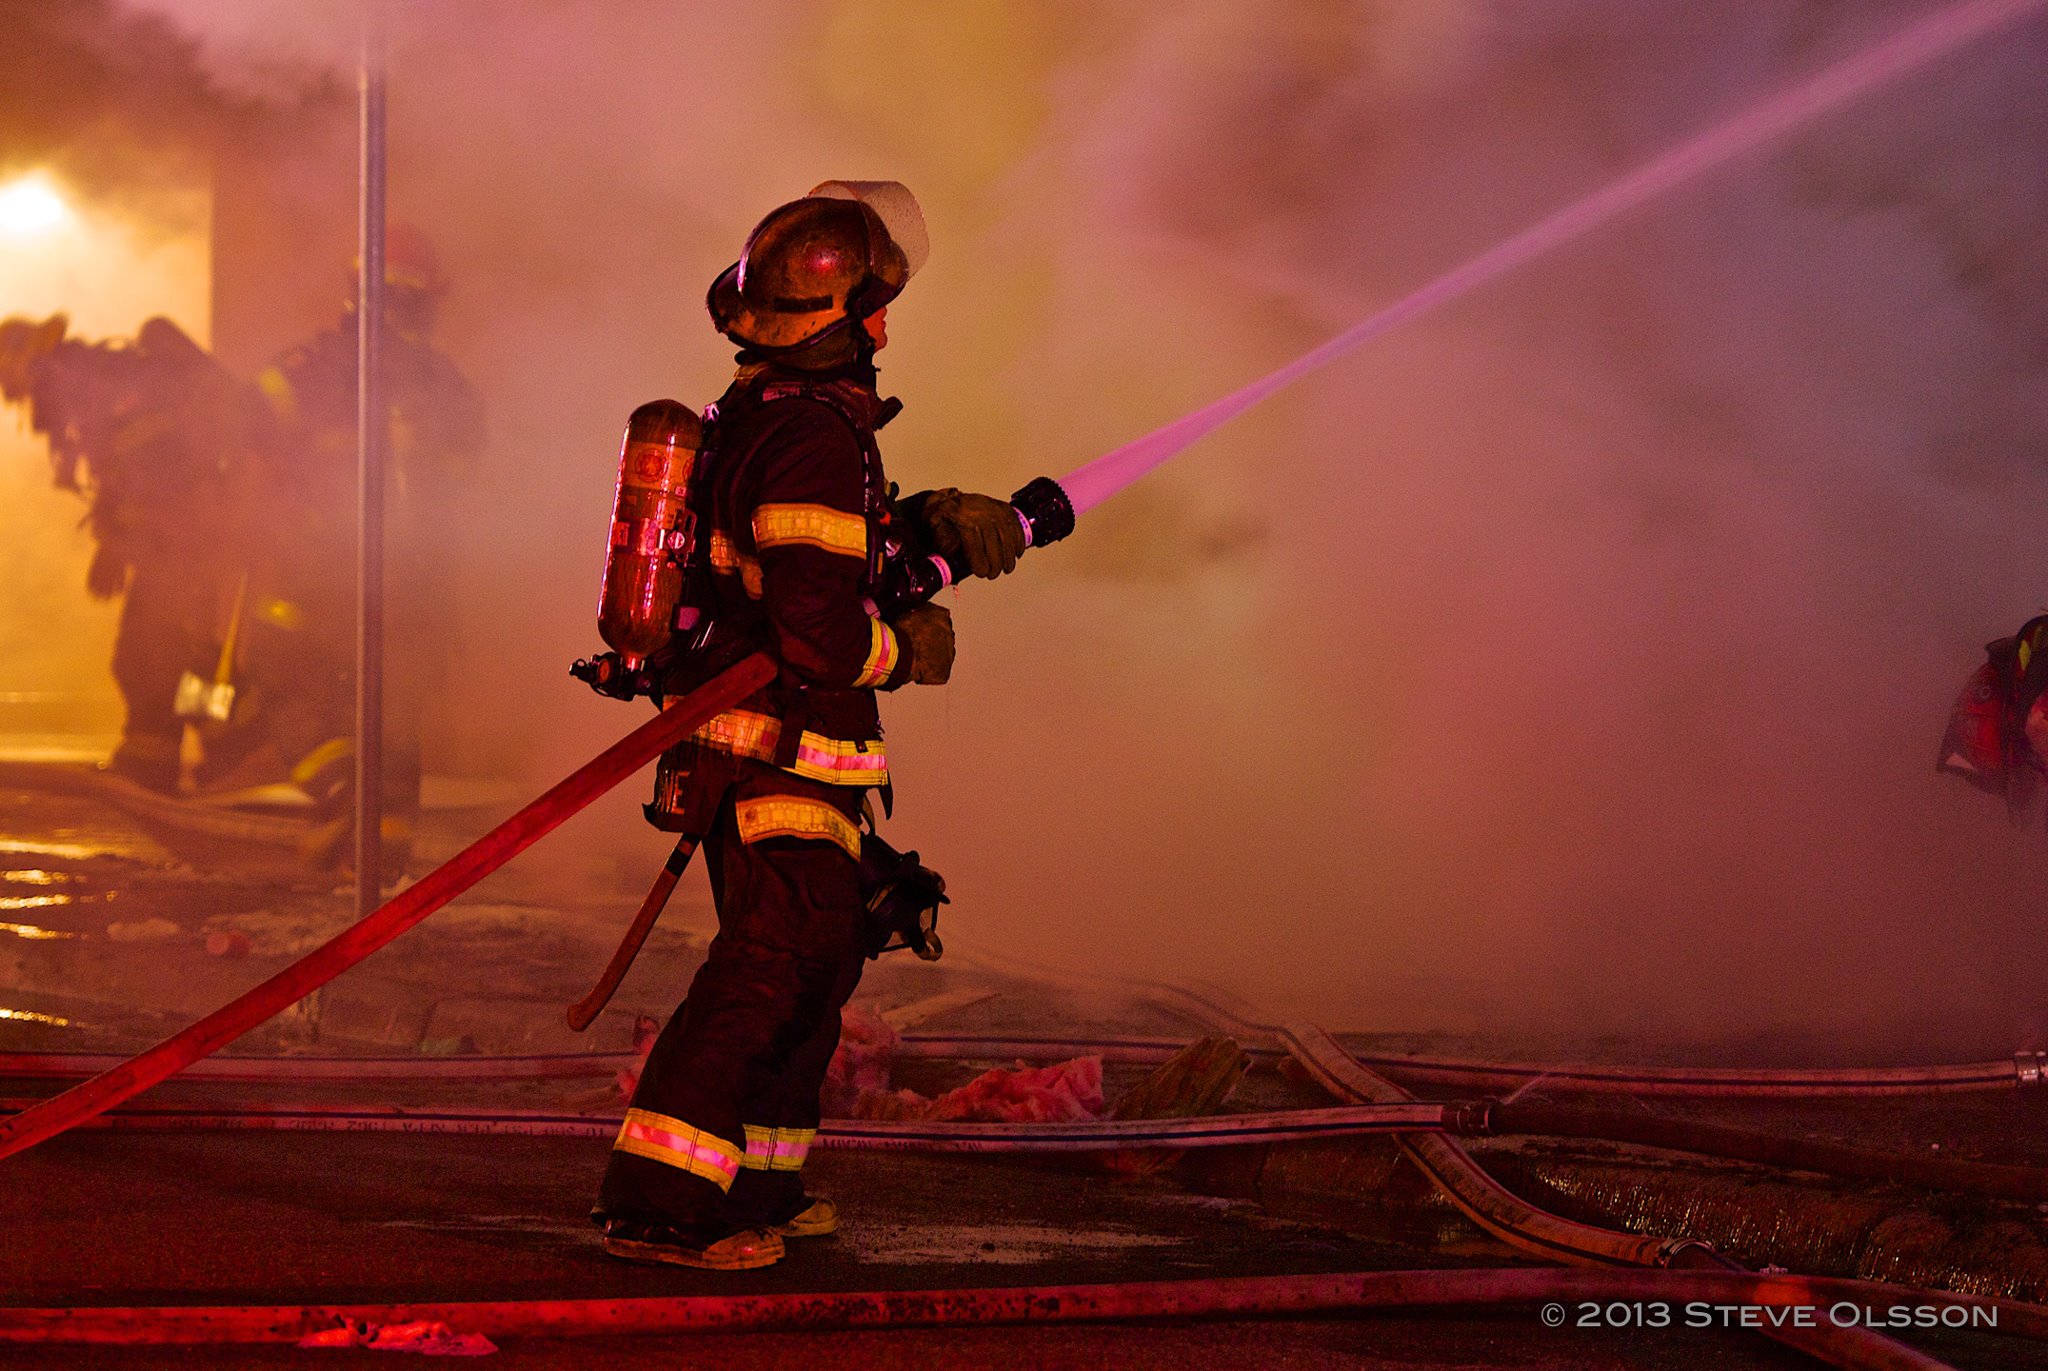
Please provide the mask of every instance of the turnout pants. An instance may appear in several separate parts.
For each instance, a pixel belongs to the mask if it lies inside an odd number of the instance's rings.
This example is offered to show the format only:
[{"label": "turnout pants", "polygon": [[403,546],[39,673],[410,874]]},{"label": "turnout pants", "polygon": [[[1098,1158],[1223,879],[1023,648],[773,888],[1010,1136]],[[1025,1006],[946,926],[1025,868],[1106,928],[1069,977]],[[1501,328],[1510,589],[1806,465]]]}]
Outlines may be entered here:
[{"label": "turnout pants", "polygon": [[741,761],[701,847],[716,904],[719,929],[681,1004],[651,1050],[610,1160],[593,1218],[666,1222],[683,1228],[782,1223],[806,1206],[801,1171],[819,1121],[819,1090],[840,1034],[840,1010],[856,988],[864,961],[858,862],[861,788],[816,784],[757,761]]}]

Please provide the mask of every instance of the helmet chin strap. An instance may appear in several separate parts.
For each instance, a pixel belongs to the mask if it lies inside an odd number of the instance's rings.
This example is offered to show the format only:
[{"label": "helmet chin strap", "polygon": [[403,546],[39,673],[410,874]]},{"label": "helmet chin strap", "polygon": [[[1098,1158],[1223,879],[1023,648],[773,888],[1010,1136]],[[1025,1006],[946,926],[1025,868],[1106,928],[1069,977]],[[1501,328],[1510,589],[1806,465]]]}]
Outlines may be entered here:
[{"label": "helmet chin strap", "polygon": [[764,360],[802,371],[824,372],[853,367],[869,377],[876,371],[874,358],[878,349],[863,320],[849,315],[836,320],[811,338],[783,347],[773,347],[734,338],[741,346],[743,360]]}]

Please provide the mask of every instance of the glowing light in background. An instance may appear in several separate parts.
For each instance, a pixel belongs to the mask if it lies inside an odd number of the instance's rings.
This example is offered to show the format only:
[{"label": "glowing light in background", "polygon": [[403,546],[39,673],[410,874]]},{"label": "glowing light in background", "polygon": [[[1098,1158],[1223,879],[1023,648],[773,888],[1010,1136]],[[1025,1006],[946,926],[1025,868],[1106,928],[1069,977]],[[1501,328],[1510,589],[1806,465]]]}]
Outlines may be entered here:
[{"label": "glowing light in background", "polygon": [[49,1015],[31,1011],[0,1008],[0,1020],[7,1020],[65,1027],[76,1026],[73,1021],[59,1016]]},{"label": "glowing light in background", "polygon": [[[107,755],[118,733],[123,706],[108,669],[120,602],[94,600],[84,590],[94,542],[79,526],[78,496],[53,487],[44,441],[29,434],[19,409],[0,413],[0,584],[9,587],[9,610],[0,617],[0,753],[21,760],[87,761]],[[68,317],[72,334],[89,340],[132,336],[151,315],[167,315],[203,346],[209,341],[211,297],[211,186],[193,177],[166,180],[143,204],[112,197],[85,198],[65,171],[41,168],[0,177],[0,315],[38,320],[60,312]],[[0,849],[0,863],[14,852],[37,864],[83,856],[44,845]]]},{"label": "glowing light in background", "polygon": [[31,896],[12,896],[0,897],[0,910],[17,910],[65,906],[76,902],[73,896],[66,894]]},{"label": "glowing light in background", "polygon": [[25,868],[0,871],[0,881],[31,885],[43,886],[74,883],[77,878],[66,873],[54,872],[37,868]]},{"label": "glowing light in background", "polygon": [[54,185],[43,175],[30,175],[0,186],[0,232],[13,237],[31,237],[52,232],[70,222],[73,216],[69,205]]},{"label": "glowing light in background", "polygon": [[76,939],[83,936],[76,932],[51,929],[36,925],[7,922],[0,922],[0,934],[5,934],[29,940],[53,940]]}]

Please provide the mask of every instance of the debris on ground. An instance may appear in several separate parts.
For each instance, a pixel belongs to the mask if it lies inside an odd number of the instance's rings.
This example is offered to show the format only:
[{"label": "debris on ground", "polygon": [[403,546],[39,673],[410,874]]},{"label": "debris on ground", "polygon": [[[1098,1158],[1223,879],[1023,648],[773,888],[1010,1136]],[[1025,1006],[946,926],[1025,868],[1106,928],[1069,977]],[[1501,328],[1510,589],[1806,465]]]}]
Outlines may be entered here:
[{"label": "debris on ground", "polygon": [[1218,1112],[1236,1090],[1249,1065],[1249,1058],[1233,1038],[1218,1036],[1199,1039],[1169,1059],[1118,1101],[1110,1116],[1119,1120],[1141,1120],[1194,1117]]},{"label": "debris on ground", "polygon": [[110,941],[120,943],[154,943],[171,941],[185,936],[179,925],[167,919],[154,916],[137,921],[109,923],[105,934]]},{"label": "debris on ground", "polygon": [[900,1037],[891,1019],[903,1017],[898,1010],[880,1014],[850,1004],[842,1013],[842,1039],[828,1070],[820,1101],[827,1116],[880,1120],[1011,1122],[1069,1122],[1095,1120],[1103,1117],[1102,1061],[1099,1056],[1082,1057],[1037,1069],[1020,1062],[1014,1068],[994,1068],[963,1086],[931,1099],[911,1090],[890,1088],[893,1059]]},{"label": "debris on ground", "polygon": [[[1118,1101],[1109,1116],[1120,1121],[1198,1117],[1222,1111],[1242,1080],[1251,1060],[1233,1038],[1217,1036],[1196,1040],[1160,1066]],[[1151,1175],[1177,1164],[1186,1149],[1144,1148],[1102,1154],[1102,1162],[1110,1171],[1126,1175]]]},{"label": "debris on ground", "polygon": [[[1090,1055],[1034,1069],[1020,1064],[1015,1069],[991,1068],[970,1083],[931,1100],[921,1112],[907,1116],[930,1121],[1027,1122],[1080,1122],[1100,1119],[1104,1112],[1101,1055]],[[915,1098],[915,1092],[899,1091],[895,1096]]]},{"label": "debris on ground", "polygon": [[893,1060],[901,1035],[884,1017],[862,1007],[849,1004],[843,1009],[841,1039],[829,1065],[821,1092],[821,1107],[828,1117],[866,1117],[855,1112],[864,1096],[890,1094]]},{"label": "debris on ground", "polygon": [[247,934],[239,930],[216,930],[205,934],[205,949],[209,956],[230,959],[239,959],[249,957],[254,945]]},{"label": "debris on ground", "polygon": [[310,1334],[298,1341],[299,1348],[359,1348],[442,1356],[480,1356],[495,1353],[498,1349],[488,1338],[480,1334],[454,1332],[446,1322],[428,1321],[382,1324],[350,1319],[339,1327]]}]

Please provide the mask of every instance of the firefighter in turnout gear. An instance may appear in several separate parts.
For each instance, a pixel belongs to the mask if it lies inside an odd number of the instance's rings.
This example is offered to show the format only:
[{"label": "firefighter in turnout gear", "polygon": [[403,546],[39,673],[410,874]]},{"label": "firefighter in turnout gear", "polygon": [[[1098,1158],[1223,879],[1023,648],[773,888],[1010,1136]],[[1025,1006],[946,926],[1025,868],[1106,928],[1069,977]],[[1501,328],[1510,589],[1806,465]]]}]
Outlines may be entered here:
[{"label": "firefighter in turnout gear", "polygon": [[27,406],[31,428],[48,439],[56,484],[88,499],[85,524],[96,542],[86,586],[95,599],[123,598],[111,669],[127,708],[122,733],[108,769],[158,791],[177,791],[184,723],[175,704],[184,677],[212,676],[224,641],[232,642],[234,606],[250,542],[256,496],[275,435],[259,398],[170,320],[150,318],[132,340],[91,343],[68,336],[68,320],[59,314],[39,323],[17,318],[0,322],[0,399]]},{"label": "firefighter in turnout gear", "polygon": [[974,574],[992,577],[1011,569],[1026,543],[1016,512],[1003,501],[949,491],[893,500],[874,435],[901,406],[877,396],[874,353],[887,343],[885,310],[923,259],[926,243],[917,203],[900,184],[831,182],[769,214],[751,234],[741,258],[712,285],[708,305],[719,330],[740,347],[738,374],[706,420],[713,434],[695,535],[708,541],[708,583],[676,650],[652,659],[664,696],[678,697],[750,652],[767,651],[781,666],[777,682],[706,724],[663,760],[648,817],[662,828],[700,835],[720,926],[703,965],[651,1051],[616,1143],[594,1212],[612,1256],[714,1269],[761,1267],[782,1257],[785,1240],[836,1231],[837,1208],[806,1193],[801,1172],[819,1121],[819,1090],[869,946],[860,869],[866,796],[891,784],[875,694],[909,684],[943,685],[954,661],[949,611],[926,604],[886,622],[870,610],[884,554],[907,532],[961,552]]},{"label": "firefighter in turnout gear", "polygon": [[1954,705],[1937,757],[1937,770],[1958,776],[2005,801],[2010,816],[2017,822],[2042,787],[2044,775],[2048,775],[2048,614],[2029,619],[2016,633],[1985,645],[1985,660],[1966,682]]},{"label": "firefighter in turnout gear", "polygon": [[[314,801],[318,828],[304,855],[317,863],[342,858],[353,821],[357,517],[357,321],[352,293],[336,322],[279,356],[257,379],[291,452],[275,491],[264,557],[252,590],[245,634],[248,684],[268,708],[215,746],[214,786],[224,791],[286,775]],[[483,404],[477,390],[432,338],[439,304],[447,284],[430,241],[408,224],[388,229],[383,357],[390,416],[384,837],[396,864],[404,861],[419,800],[423,696],[448,670],[445,654],[453,629],[443,616],[454,597],[448,576],[462,561],[456,491],[473,469],[484,442]]]}]

